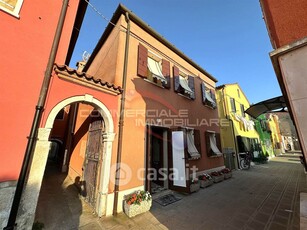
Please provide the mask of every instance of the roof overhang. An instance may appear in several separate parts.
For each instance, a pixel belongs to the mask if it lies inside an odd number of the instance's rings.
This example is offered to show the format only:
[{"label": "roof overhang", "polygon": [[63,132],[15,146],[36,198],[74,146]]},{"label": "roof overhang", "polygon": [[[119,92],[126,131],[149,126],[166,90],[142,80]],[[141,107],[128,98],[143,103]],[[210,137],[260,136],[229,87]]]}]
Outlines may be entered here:
[{"label": "roof overhang", "polygon": [[256,119],[259,115],[264,114],[262,113],[271,112],[280,109],[284,110],[287,106],[285,100],[283,96],[279,96],[279,97],[272,98],[264,101],[262,101],[249,107],[245,112],[251,116]]},{"label": "roof overhang", "polygon": [[121,87],[115,85],[104,81],[100,79],[95,79],[94,77],[83,72],[80,72],[74,69],[72,69],[65,65],[61,65],[55,64],[54,69],[55,72],[59,78],[70,82],[76,84],[80,85],[100,91],[114,95],[118,95],[122,93],[123,92],[121,88]]},{"label": "roof overhang", "polygon": [[119,19],[121,15],[125,15],[127,12],[129,15],[129,19],[135,23],[152,36],[167,47],[194,67],[204,74],[213,81],[215,82],[219,81],[215,78],[204,69],[197,64],[191,59],[178,49],[161,35],[158,33],[130,10],[120,3],[119,5],[105,30],[93,51],[91,55],[84,68],[85,73],[88,69],[104,43],[107,39],[112,31],[114,27],[114,23],[115,25]]}]

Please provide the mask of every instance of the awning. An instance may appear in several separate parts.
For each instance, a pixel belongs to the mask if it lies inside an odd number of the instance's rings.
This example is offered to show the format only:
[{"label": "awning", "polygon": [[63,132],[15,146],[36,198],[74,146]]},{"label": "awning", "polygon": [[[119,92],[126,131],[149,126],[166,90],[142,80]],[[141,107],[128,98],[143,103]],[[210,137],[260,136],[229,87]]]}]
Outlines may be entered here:
[{"label": "awning", "polygon": [[264,113],[269,112],[280,109],[285,109],[287,106],[285,100],[283,96],[278,96],[280,97],[277,97],[260,102],[249,107],[245,112],[254,118],[256,118],[260,115]]},{"label": "awning", "polygon": [[200,157],[200,155],[194,143],[195,143],[194,141],[194,137],[193,130],[188,130],[187,133],[187,140],[188,152],[191,158],[194,159],[199,159]]},{"label": "awning", "polygon": [[180,86],[184,89],[185,93],[190,94],[188,95],[192,95],[193,93],[193,92],[190,88],[188,84],[188,83],[187,79],[179,75],[179,80]]},{"label": "awning", "polygon": [[161,71],[161,70],[160,66],[158,62],[151,58],[148,58],[148,65],[147,63],[150,72],[152,73],[152,77],[158,79],[156,80],[160,80],[160,81],[165,83],[166,85],[167,81],[163,75]]},{"label": "awning", "polygon": [[212,99],[208,91],[206,89],[205,94],[206,99],[213,105],[211,106],[214,106],[215,108],[216,104],[215,101]]},{"label": "awning", "polygon": [[211,149],[216,156],[221,156],[222,154],[218,148],[216,142],[216,140],[215,135],[210,135],[210,145]]}]

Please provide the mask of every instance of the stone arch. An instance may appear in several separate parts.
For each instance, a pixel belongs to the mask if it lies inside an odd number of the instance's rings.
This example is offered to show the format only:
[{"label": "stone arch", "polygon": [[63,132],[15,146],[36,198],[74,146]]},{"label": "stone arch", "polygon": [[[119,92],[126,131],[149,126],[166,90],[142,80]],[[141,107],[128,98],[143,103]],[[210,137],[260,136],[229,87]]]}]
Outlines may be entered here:
[{"label": "stone arch", "polygon": [[79,102],[86,103],[93,105],[99,112],[104,120],[105,127],[105,131],[103,135],[104,148],[103,151],[103,162],[100,173],[101,176],[99,184],[99,190],[98,195],[100,196],[98,199],[96,210],[99,216],[105,215],[107,209],[111,208],[106,206],[111,206],[110,202],[107,203],[108,188],[110,177],[111,160],[112,150],[112,144],[114,140],[115,136],[114,129],[114,124],[112,116],[109,110],[102,102],[92,96],[93,95],[86,94],[79,96],[74,96],[66,99],[57,104],[50,112],[46,121],[45,129],[51,131],[56,116],[61,109],[70,104]]},{"label": "stone arch", "polygon": [[95,105],[103,118],[105,123],[105,128],[107,133],[113,133],[114,129],[114,125],[112,117],[110,112],[106,106],[101,102],[97,99],[95,98],[91,95],[85,94],[87,95],[80,96],[76,96],[68,98],[62,101],[55,106],[50,112],[47,119],[45,126],[46,129],[52,129],[55,118],[57,114],[61,109],[70,104],[78,102],[83,102]]},{"label": "stone arch", "polygon": [[61,109],[70,104],[79,102],[91,104],[96,108],[104,119],[105,127],[105,131],[103,134],[104,147],[103,152],[103,161],[100,173],[101,177],[100,177],[96,211],[99,216],[105,215],[107,210],[112,208],[113,204],[108,197],[108,189],[110,178],[112,147],[115,135],[114,130],[114,124],[112,116],[107,107],[100,101],[91,95],[86,94],[79,96],[73,96],[65,99],[54,106],[48,115],[45,126],[38,129],[37,139],[27,183],[24,190],[19,210],[27,210],[27,212],[19,212],[17,218],[17,222],[19,226],[31,226],[34,220],[36,207],[43,178],[51,142],[49,140],[49,136],[54,123],[55,118],[57,114]]}]

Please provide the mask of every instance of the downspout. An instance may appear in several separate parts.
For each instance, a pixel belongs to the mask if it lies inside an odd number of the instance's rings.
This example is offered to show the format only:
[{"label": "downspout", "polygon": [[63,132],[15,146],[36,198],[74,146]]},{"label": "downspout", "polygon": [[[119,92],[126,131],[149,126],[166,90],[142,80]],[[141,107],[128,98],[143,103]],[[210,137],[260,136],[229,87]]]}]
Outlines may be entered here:
[{"label": "downspout", "polygon": [[125,50],[124,63],[123,70],[122,89],[123,91],[121,96],[120,113],[119,121],[118,142],[117,156],[116,169],[115,182],[114,193],[113,214],[113,215],[117,215],[118,197],[119,188],[120,176],[120,168],[122,151],[123,135],[124,118],[125,104],[126,85],[127,75],[127,71],[128,57],[129,49],[130,27],[130,21],[128,12],[125,13],[127,25],[126,36]]},{"label": "downspout", "polygon": [[236,158],[238,167],[239,168],[240,163],[239,165],[238,153],[238,149],[237,145],[236,136],[235,134],[233,121],[227,113],[226,115],[226,111],[228,111],[227,106],[224,90],[225,90],[225,87],[223,87],[222,90],[223,101],[225,110],[224,113],[225,111],[225,116],[227,120],[231,123],[231,127],[233,135],[233,138],[235,149]]},{"label": "downspout", "polygon": [[47,64],[44,77],[39,96],[38,102],[36,106],[35,112],[29,136],[22,165],[17,184],[12,204],[8,221],[7,225],[3,230],[10,230],[15,228],[16,224],[16,220],[24,186],[26,179],[28,173],[30,168],[30,163],[33,156],[34,148],[37,138],[37,134],[39,126],[41,122],[42,115],[44,108],[49,87],[53,68],[59,44],[64,23],[68,5],[69,0],[63,0],[62,8],[60,14],[59,20],[57,26],[53,42],[49,57],[48,64]]}]

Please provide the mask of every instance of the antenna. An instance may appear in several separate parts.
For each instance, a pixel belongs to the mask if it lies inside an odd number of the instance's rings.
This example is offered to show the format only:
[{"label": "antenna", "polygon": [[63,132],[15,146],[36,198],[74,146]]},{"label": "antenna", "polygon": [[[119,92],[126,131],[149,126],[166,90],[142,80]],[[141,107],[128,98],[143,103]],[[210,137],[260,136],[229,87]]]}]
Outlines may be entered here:
[{"label": "antenna", "polygon": [[84,62],[87,62],[89,58],[91,55],[91,54],[86,51],[84,51],[82,55],[82,58]]}]

